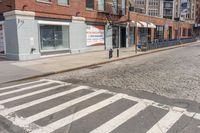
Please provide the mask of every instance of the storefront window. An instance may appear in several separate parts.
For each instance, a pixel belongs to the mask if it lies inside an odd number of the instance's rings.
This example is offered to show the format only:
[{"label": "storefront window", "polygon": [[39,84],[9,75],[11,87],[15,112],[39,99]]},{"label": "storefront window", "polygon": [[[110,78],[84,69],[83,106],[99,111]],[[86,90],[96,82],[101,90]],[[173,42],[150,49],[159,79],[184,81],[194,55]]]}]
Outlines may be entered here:
[{"label": "storefront window", "polygon": [[182,36],[187,36],[187,29],[184,28],[182,34]]},{"label": "storefront window", "polygon": [[40,28],[40,34],[41,46],[41,50],[48,50],[46,51],[51,50],[60,50],[64,49],[62,50],[69,48],[69,30],[68,26],[61,26],[45,25],[41,25]]},{"label": "storefront window", "polygon": [[156,26],[155,39],[158,39],[160,41],[164,40],[164,26]]},{"label": "storefront window", "polygon": [[139,43],[142,44],[142,45],[147,43],[148,41],[148,28],[140,28],[139,30],[140,38]]},{"label": "storefront window", "polygon": [[4,26],[0,24],[0,54],[5,54],[5,37],[3,27]]}]

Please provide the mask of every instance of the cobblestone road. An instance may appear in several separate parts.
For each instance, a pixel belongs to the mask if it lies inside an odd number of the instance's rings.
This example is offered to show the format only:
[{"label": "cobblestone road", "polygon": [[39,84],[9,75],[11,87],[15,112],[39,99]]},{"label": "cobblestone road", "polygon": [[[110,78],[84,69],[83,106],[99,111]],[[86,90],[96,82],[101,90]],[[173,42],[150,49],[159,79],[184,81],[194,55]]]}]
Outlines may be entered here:
[{"label": "cobblestone road", "polygon": [[27,81],[4,84],[0,86],[0,132],[7,133],[5,132],[21,133],[25,132],[36,133],[63,133],[67,132],[72,133],[128,133],[132,132],[137,133],[199,133],[200,131],[200,73],[200,44],[198,44],[147,55],[106,64],[76,71],[59,74],[47,77],[43,77],[39,80]]},{"label": "cobblestone road", "polygon": [[192,45],[180,48],[152,54],[147,55],[129,59],[95,67],[93,67],[76,71],[59,74],[48,77],[53,79],[69,81],[73,83],[87,84],[100,87],[101,86],[114,90],[120,89],[121,91],[126,90],[137,92],[138,91],[142,91],[154,93],[171,98],[181,99],[185,99],[200,102],[200,44],[197,45]]}]

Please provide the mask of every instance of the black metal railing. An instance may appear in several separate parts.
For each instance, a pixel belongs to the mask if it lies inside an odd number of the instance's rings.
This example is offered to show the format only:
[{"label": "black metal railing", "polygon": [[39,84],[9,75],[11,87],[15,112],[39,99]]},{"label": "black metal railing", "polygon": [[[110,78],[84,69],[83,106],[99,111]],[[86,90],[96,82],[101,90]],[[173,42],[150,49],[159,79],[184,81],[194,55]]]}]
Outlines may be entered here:
[{"label": "black metal railing", "polygon": [[195,38],[187,38],[183,39],[178,39],[166,40],[162,40],[156,41],[145,43],[138,45],[138,48],[142,49],[140,50],[143,51],[152,50],[154,49],[167,47],[172,46],[178,45],[182,44],[189,43],[197,41]]}]

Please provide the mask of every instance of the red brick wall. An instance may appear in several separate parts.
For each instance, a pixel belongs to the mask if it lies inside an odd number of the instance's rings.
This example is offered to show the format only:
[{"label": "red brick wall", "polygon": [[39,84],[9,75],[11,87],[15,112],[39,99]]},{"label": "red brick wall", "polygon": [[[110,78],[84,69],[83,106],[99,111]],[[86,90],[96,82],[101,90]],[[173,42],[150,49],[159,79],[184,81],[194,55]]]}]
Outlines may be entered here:
[{"label": "red brick wall", "polygon": [[[97,8],[98,4],[97,0],[95,0],[95,5],[94,10],[87,10],[86,7],[86,0],[70,0],[68,6],[62,6],[58,5],[57,0],[52,0],[52,2],[50,3],[46,3],[38,2],[35,0],[15,0],[16,2],[16,9],[19,10],[33,11],[36,12],[36,16],[41,17],[59,18],[62,19],[71,19],[71,16],[75,16],[77,12],[81,12],[77,16],[84,17],[89,21],[95,21],[93,22],[100,21],[104,21],[105,23],[105,16],[97,12]],[[122,20],[125,20],[125,18],[122,18]],[[24,7],[26,8],[23,8]]]},{"label": "red brick wall", "polygon": [[[57,0],[52,0],[52,3],[48,4],[39,2],[36,2],[36,0],[16,0],[16,9],[21,10],[22,10],[23,6],[26,5],[28,5],[23,9],[25,10],[32,11],[36,12],[36,16],[43,17],[60,18],[65,19],[69,19],[72,17],[70,16],[75,16],[77,12],[81,12],[80,13],[78,16],[86,17],[86,19],[95,21],[96,19],[101,20],[102,20],[102,17],[99,17],[97,13],[98,12],[94,10],[90,11],[86,10],[85,0],[72,0],[68,1],[70,2],[68,6],[62,6],[58,5]],[[95,2],[95,10],[97,7],[97,2]]]},{"label": "red brick wall", "polygon": [[10,11],[15,9],[15,0],[5,0],[7,1],[0,2],[0,14],[4,14],[2,13],[5,12]]},{"label": "red brick wall", "polygon": [[[144,15],[133,13],[131,13],[131,19],[135,21],[138,21],[151,22],[156,25],[162,25],[169,24],[167,25],[172,27],[172,39],[176,38],[175,37],[175,30],[179,28],[184,29],[182,28],[188,29],[192,29],[192,25],[188,23],[184,22],[177,22],[169,19],[165,19],[156,17],[152,17]],[[166,29],[164,33],[164,38],[167,39],[168,39],[168,32]],[[186,38],[189,36],[181,36],[181,38]]]},{"label": "red brick wall", "polygon": [[[32,11],[36,12],[36,16],[41,17],[56,18],[67,19],[71,19],[71,16],[75,16],[77,12],[81,12],[77,16],[85,17],[87,21],[102,22],[106,22],[105,16],[97,12],[97,0],[95,0],[95,5],[94,10],[88,10],[86,9],[85,0],[70,0],[70,2],[68,6],[62,6],[58,5],[57,0],[52,0],[52,2],[47,4],[47,3],[36,2],[36,0],[6,0],[5,2],[1,3],[0,4],[0,12],[3,12],[16,9],[19,10]],[[159,17],[152,17],[144,15],[139,14],[131,13],[131,19],[135,21],[148,21],[153,23],[156,25],[163,25],[168,24],[168,25],[173,27],[172,33],[172,37],[173,39],[175,35],[175,29],[178,29],[178,27],[190,29],[188,28],[192,28],[190,24],[186,23],[182,23],[178,24],[177,22],[171,20],[158,18]],[[122,21],[127,20],[127,15],[119,19]],[[167,38],[167,31],[165,31],[165,38]],[[7,7],[6,5],[11,5],[12,8]],[[119,18],[114,18],[117,19]]]},{"label": "red brick wall", "polygon": [[197,0],[196,7],[196,23],[200,23],[200,0]]}]

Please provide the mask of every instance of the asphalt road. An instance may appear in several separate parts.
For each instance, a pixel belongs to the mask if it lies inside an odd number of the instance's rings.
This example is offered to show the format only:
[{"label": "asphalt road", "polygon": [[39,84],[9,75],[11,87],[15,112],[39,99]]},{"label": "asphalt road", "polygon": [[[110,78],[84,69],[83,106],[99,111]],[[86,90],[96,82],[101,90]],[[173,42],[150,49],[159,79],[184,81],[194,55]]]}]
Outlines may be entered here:
[{"label": "asphalt road", "polygon": [[21,133],[25,132],[38,133],[47,133],[51,132],[56,133],[200,133],[200,83],[200,59],[200,44],[143,56],[89,68],[76,71],[59,74],[32,81],[27,81],[10,84],[4,84],[0,85],[0,131],[3,133]]}]

